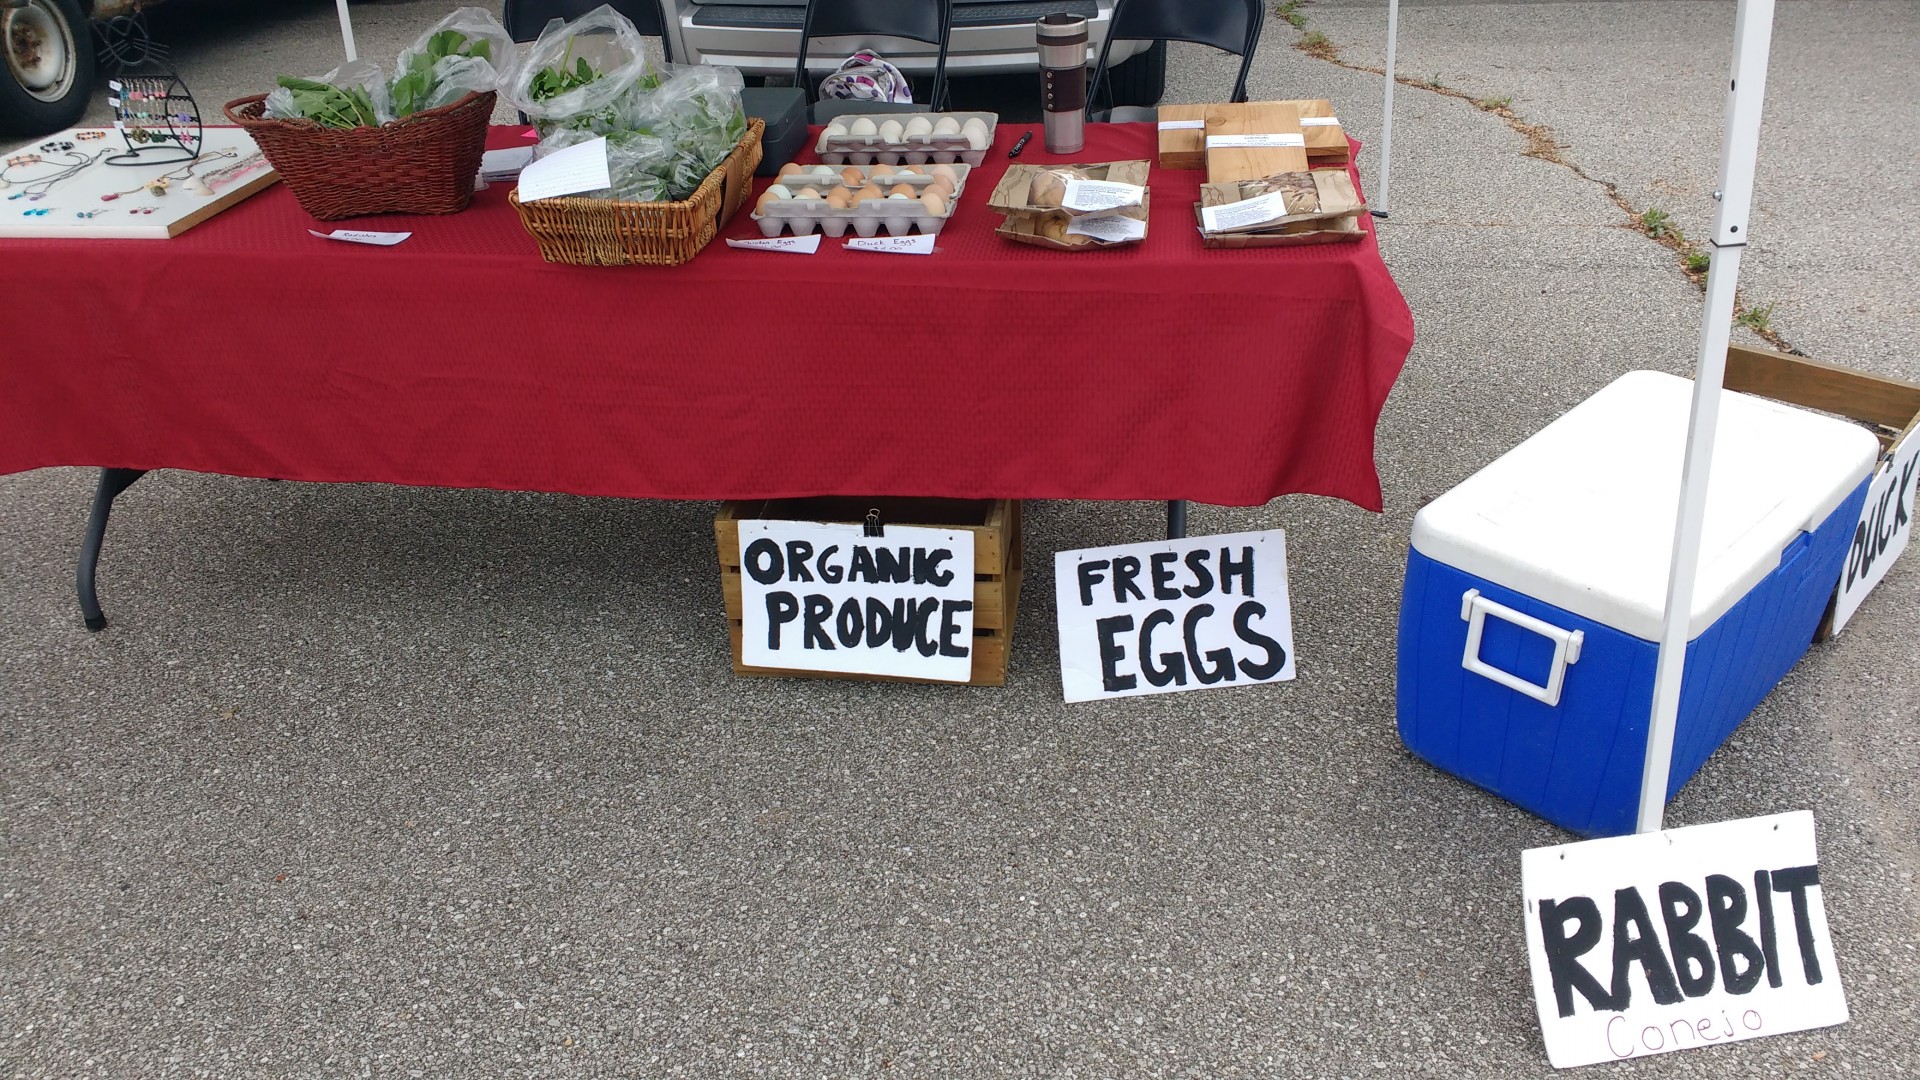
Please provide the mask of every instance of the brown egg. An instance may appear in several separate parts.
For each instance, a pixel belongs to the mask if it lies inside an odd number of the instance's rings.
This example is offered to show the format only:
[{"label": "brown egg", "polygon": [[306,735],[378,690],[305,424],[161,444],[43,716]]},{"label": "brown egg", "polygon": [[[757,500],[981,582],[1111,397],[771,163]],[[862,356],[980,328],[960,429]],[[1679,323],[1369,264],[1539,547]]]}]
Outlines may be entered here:
[{"label": "brown egg", "polygon": [[793,193],[793,198],[798,199],[810,199],[817,200],[823,197],[820,191],[817,188],[810,186],[800,188]]},{"label": "brown egg", "polygon": [[904,195],[908,197],[917,197],[918,193],[913,186],[905,183],[899,183],[888,190],[887,195]]},{"label": "brown egg", "polygon": [[884,194],[877,185],[869,184],[857,190],[853,197],[853,205],[858,205],[870,199],[883,198]]},{"label": "brown egg", "polygon": [[836,209],[845,209],[853,206],[853,194],[843,187],[836,187],[826,195],[828,205]]},{"label": "brown egg", "polygon": [[957,182],[957,173],[950,164],[934,164],[927,169],[927,174],[937,177],[942,177],[953,182]]},{"label": "brown egg", "polygon": [[938,192],[945,197],[950,198],[956,190],[954,182],[946,177],[936,177],[930,185],[928,185],[927,190]]},{"label": "brown egg", "polygon": [[790,175],[806,175],[808,171],[808,167],[799,164],[795,162],[790,162],[780,167],[778,176],[783,180]]},{"label": "brown egg", "polygon": [[843,182],[850,188],[859,188],[868,182],[865,176],[857,166],[847,166],[842,170],[841,175]]},{"label": "brown egg", "polygon": [[941,216],[946,213],[948,206],[947,198],[939,191],[930,191],[919,198],[920,203],[924,206],[927,212],[935,216]]},{"label": "brown egg", "polygon": [[756,203],[755,208],[755,212],[764,215],[766,207],[770,203],[780,201],[778,192],[769,191],[762,194]]}]

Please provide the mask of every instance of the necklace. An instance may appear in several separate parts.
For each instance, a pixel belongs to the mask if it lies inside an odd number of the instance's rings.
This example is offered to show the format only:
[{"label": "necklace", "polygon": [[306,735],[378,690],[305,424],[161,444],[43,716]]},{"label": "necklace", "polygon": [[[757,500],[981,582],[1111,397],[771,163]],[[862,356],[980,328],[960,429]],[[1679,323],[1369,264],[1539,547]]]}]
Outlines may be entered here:
[{"label": "necklace", "polygon": [[[50,160],[35,154],[22,155],[6,159],[5,167],[0,169],[0,189],[20,186],[21,190],[7,196],[10,201],[25,198],[34,201],[44,198],[52,188],[78,174],[105,156],[105,151],[92,155],[72,150],[70,144],[60,144],[66,148],[56,151],[66,161]],[[56,167],[50,174],[23,180],[9,178],[7,174],[17,167],[25,167],[38,164],[50,164]]]},{"label": "necklace", "polygon": [[257,150],[251,154],[219,169],[202,176],[201,181],[210,189],[251,170],[264,163],[264,154]]},{"label": "necklace", "polygon": [[[173,180],[195,180],[194,171],[206,162],[238,157],[237,151],[225,150],[196,157],[183,168],[148,180],[138,187],[122,191],[105,193],[100,196],[101,201],[114,201],[124,196],[144,191],[155,196],[164,196],[169,190]],[[202,188],[206,187],[205,180],[198,180]],[[211,188],[205,191],[194,193],[211,194]]]}]

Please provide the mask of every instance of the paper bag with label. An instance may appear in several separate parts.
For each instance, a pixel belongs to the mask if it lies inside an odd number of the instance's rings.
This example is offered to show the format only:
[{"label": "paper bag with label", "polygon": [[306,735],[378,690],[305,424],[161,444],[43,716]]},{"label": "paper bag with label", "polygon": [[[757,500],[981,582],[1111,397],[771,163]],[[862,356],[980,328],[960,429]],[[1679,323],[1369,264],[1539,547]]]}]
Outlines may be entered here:
[{"label": "paper bag with label", "polygon": [[[1356,220],[1366,209],[1348,173],[1334,169],[1283,174],[1230,184],[1205,184],[1201,190],[1202,200],[1196,209],[1207,246],[1255,246],[1352,241],[1365,234]],[[1230,244],[1217,241],[1236,240]]]},{"label": "paper bag with label", "polygon": [[1103,163],[1041,166],[1017,164],[1009,167],[989,197],[988,207],[1007,219],[996,232],[1014,241],[1058,248],[1075,249],[1137,243],[1145,237],[1148,208],[1147,178],[1150,166],[1144,160]]}]

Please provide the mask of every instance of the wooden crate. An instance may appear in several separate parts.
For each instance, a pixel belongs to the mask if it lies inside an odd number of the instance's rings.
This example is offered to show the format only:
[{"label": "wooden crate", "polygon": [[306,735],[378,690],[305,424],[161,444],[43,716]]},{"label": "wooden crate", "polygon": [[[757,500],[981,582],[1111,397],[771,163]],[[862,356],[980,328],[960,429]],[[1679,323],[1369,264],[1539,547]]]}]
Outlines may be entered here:
[{"label": "wooden crate", "polygon": [[[1725,388],[1845,417],[1870,427],[1880,442],[1884,454],[1920,428],[1920,384],[1871,375],[1784,353],[1729,346],[1724,379]],[[1832,636],[1833,607],[1831,601],[1814,636],[1820,642]]]},{"label": "wooden crate", "polygon": [[742,663],[742,596],[738,522],[763,519],[850,523],[864,522],[869,510],[878,509],[884,524],[959,529],[974,533],[974,630],[971,686],[1004,686],[1023,568],[1020,501],[959,499],[819,497],[795,499],[731,501],[722,505],[715,519],[716,544],[735,672],[740,675],[852,679],[901,682],[922,681],[893,677],[751,667]]}]

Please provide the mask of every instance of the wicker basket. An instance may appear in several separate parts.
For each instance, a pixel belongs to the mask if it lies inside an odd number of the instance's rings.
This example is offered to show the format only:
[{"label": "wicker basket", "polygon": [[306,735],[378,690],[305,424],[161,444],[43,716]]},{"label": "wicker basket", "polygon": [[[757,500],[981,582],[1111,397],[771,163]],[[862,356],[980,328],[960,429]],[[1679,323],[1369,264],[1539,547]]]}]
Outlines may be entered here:
[{"label": "wicker basket", "polygon": [[728,157],[705,178],[689,199],[676,202],[642,203],[564,196],[522,204],[517,189],[508,197],[547,261],[580,265],[679,265],[692,259],[747,201],[762,152],[763,120],[750,117],[746,134]]},{"label": "wicker basket", "polygon": [[265,94],[242,98],[225,105],[226,117],[247,131],[303,207],[315,219],[332,220],[384,213],[449,214],[463,210],[470,201],[497,95],[490,91],[471,94],[449,105],[420,112],[380,126],[345,129],[327,127],[309,119],[264,118]]}]

